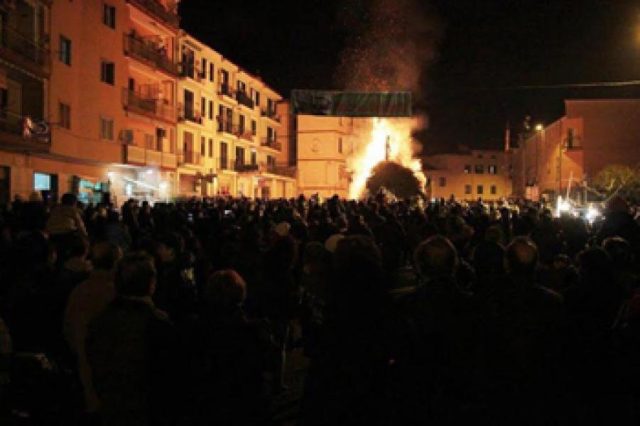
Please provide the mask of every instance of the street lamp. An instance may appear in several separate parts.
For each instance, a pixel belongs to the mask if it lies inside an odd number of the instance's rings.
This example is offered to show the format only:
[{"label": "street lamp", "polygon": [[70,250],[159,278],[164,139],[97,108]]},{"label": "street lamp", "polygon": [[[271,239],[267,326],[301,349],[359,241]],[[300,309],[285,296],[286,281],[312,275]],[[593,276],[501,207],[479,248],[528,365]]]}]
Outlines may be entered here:
[{"label": "street lamp", "polygon": [[542,123],[538,123],[537,125],[536,123],[535,130],[538,132],[542,132],[544,129],[544,125]]}]

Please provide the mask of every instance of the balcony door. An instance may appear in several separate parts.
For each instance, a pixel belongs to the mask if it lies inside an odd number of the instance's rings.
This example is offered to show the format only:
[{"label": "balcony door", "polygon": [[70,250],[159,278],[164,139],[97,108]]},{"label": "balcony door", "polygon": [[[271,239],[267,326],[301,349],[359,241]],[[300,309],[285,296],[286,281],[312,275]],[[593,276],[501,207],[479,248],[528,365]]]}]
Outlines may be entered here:
[{"label": "balcony door", "polygon": [[185,89],[184,92],[184,113],[186,118],[193,118],[194,116],[194,96],[193,92],[190,91]]}]

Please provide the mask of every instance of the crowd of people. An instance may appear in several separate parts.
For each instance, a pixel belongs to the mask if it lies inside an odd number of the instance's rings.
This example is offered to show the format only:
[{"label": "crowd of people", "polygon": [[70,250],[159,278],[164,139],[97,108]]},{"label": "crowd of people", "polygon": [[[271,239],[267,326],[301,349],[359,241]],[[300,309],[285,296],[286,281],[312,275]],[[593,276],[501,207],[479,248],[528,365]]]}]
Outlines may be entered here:
[{"label": "crowd of people", "polygon": [[309,361],[296,417],[286,421],[301,425],[389,425],[478,423],[547,425],[637,423],[640,419],[640,231],[634,209],[619,197],[609,201],[603,217],[592,224],[570,214],[557,217],[541,203],[460,203],[453,200],[390,200],[383,194],[359,201],[317,197],[273,200],[256,200],[230,197],[152,204],[131,199],[118,208],[109,204],[81,205],[73,194],[65,194],[58,203],[45,203],[35,194],[28,200],[17,200],[0,210],[0,424],[199,425],[274,425],[273,400],[290,391],[285,372],[290,351],[297,350]]}]

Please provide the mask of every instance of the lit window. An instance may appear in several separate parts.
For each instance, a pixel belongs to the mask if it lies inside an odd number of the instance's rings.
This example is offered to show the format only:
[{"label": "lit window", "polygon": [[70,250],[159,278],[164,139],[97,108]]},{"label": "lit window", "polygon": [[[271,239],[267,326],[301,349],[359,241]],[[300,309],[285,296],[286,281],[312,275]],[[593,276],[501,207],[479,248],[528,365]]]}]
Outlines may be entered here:
[{"label": "lit window", "polygon": [[37,191],[47,190],[51,190],[51,175],[43,173],[36,172],[34,175],[34,184],[33,188]]},{"label": "lit window", "polygon": [[472,172],[472,166],[470,165],[465,165],[464,168],[464,173],[467,174],[471,174]]},{"label": "lit window", "polygon": [[103,23],[107,26],[113,29],[115,29],[116,21],[116,8],[113,6],[107,4],[103,4]]},{"label": "lit window", "polygon": [[483,174],[484,172],[484,166],[481,164],[477,164],[475,167],[475,173],[478,174]]},{"label": "lit window", "polygon": [[113,62],[101,61],[101,81],[108,84],[113,85],[115,84],[115,65]]},{"label": "lit window", "polygon": [[497,174],[497,166],[495,165],[489,165],[488,168],[488,173],[493,175]]},{"label": "lit window", "polygon": [[114,121],[111,119],[104,118],[100,118],[100,138],[106,140],[113,140],[114,130]]}]

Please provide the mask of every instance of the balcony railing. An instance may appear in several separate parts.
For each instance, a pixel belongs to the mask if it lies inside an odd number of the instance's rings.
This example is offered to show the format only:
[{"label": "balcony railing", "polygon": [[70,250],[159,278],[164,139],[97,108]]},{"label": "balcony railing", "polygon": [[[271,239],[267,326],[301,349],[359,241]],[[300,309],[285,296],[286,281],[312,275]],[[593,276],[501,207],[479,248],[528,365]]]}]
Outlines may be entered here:
[{"label": "balcony railing", "polygon": [[31,37],[26,36],[15,29],[7,26],[0,31],[0,56],[11,62],[24,66],[37,73],[43,75],[48,75],[50,71],[50,61],[49,52],[46,48]]},{"label": "balcony railing", "polygon": [[123,91],[123,103],[126,109],[130,111],[155,118],[158,118],[174,122],[176,119],[176,108],[172,105],[160,99],[155,99],[133,91],[131,91],[125,88]]},{"label": "balcony railing", "polygon": [[220,116],[217,116],[218,128],[218,132],[223,132],[236,135],[237,131],[237,126],[234,126],[232,122]]},{"label": "balcony railing", "polygon": [[167,10],[167,8],[157,0],[127,0],[131,3],[138,6],[143,9],[148,13],[152,15],[166,24],[175,28],[179,28],[179,16],[175,12]]},{"label": "balcony railing", "polygon": [[0,110],[0,132],[3,134],[0,138],[0,146],[7,147],[23,151],[34,151],[41,152],[48,151],[50,147],[50,132],[49,125],[41,120],[37,120],[6,110]]},{"label": "balcony railing", "polygon": [[149,40],[141,37],[132,33],[124,35],[124,50],[126,54],[165,72],[173,76],[177,76],[179,73],[179,69],[178,64],[174,63],[168,56],[165,48],[159,48]]},{"label": "balcony railing", "polygon": [[147,166],[158,166],[165,169],[175,169],[177,166],[177,156],[173,153],[157,151],[133,145],[125,145],[125,163]]},{"label": "balcony railing", "polygon": [[223,83],[222,83],[219,88],[219,94],[225,96],[227,96],[233,98],[233,92],[228,83],[227,84]]},{"label": "balcony railing", "polygon": [[237,91],[236,94],[236,99],[240,105],[243,105],[250,109],[253,109],[254,105],[254,103],[252,99],[246,94],[246,92],[241,91]]},{"label": "balcony railing", "polygon": [[296,169],[295,167],[283,164],[268,164],[268,163],[264,165],[265,167],[265,171],[268,173],[283,176],[294,178],[296,173]]},{"label": "balcony railing", "polygon": [[239,130],[237,134],[239,138],[246,140],[253,143],[255,135],[252,132],[245,129],[243,130]]},{"label": "balcony railing", "polygon": [[273,139],[269,138],[263,138],[261,141],[261,146],[271,148],[280,151],[282,148],[282,144]]},{"label": "balcony railing", "polygon": [[189,108],[180,107],[180,113],[179,120],[182,121],[190,121],[194,123],[201,124],[203,123],[203,119],[201,115],[197,112],[195,110],[193,107]]},{"label": "balcony railing", "polygon": [[185,151],[180,154],[178,160],[179,164],[184,165],[190,165],[201,166],[203,163],[203,158],[199,152],[193,151]]},{"label": "balcony railing", "polygon": [[251,173],[258,172],[259,170],[259,165],[257,164],[248,164],[239,162],[235,162],[235,170],[240,173]]},{"label": "balcony railing", "polygon": [[275,110],[266,108],[268,109],[262,109],[261,111],[261,115],[264,117],[269,118],[275,121],[280,122],[280,118],[277,114]]}]

